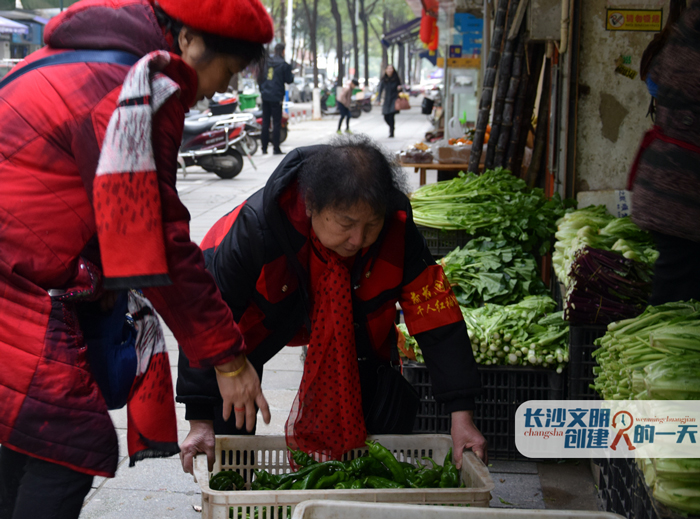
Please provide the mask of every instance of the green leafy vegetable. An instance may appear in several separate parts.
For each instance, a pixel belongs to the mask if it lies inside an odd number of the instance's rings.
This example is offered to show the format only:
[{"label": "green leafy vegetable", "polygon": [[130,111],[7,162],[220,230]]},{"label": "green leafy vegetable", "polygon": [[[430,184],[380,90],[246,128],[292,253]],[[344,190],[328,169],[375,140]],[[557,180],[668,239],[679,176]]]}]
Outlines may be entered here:
[{"label": "green leafy vegetable", "polygon": [[521,244],[525,251],[538,250],[542,255],[549,249],[551,236],[556,229],[556,220],[564,214],[565,208],[558,193],[549,201],[541,189],[529,189],[524,181],[514,176],[509,171],[500,168],[478,175],[471,173],[462,173],[455,179],[422,186],[411,195],[414,221],[425,226],[452,230],[461,229],[476,237],[486,236]]},{"label": "green leafy vegetable", "polygon": [[547,292],[546,287],[539,277],[537,265],[532,255],[524,252],[520,245],[509,246],[505,240],[492,240],[488,238],[473,239],[462,248],[458,248],[451,252],[440,261],[460,305],[468,307],[475,307],[487,302],[502,304],[514,303],[529,295],[543,294]]},{"label": "green leafy vegetable", "polygon": [[628,217],[616,218],[609,214],[605,206],[599,205],[568,212],[557,222],[556,240],[552,257],[552,261],[556,276],[567,288],[570,283],[570,270],[578,251],[586,246],[595,249],[618,252],[626,258],[652,265],[658,256],[658,252],[654,250],[653,239],[649,233],[641,229]]},{"label": "green leafy vegetable", "polygon": [[[461,307],[467,326],[473,352],[477,363],[484,365],[511,365],[534,366],[554,369],[561,373],[569,359],[568,354],[568,341],[569,325],[563,318],[563,312],[553,312],[556,306],[554,300],[547,296],[528,296],[519,303],[505,306],[493,304],[487,304],[482,307],[472,309]],[[414,339],[408,335],[405,325],[398,325],[406,337],[406,346],[414,349],[417,361],[422,362],[422,354]]]}]

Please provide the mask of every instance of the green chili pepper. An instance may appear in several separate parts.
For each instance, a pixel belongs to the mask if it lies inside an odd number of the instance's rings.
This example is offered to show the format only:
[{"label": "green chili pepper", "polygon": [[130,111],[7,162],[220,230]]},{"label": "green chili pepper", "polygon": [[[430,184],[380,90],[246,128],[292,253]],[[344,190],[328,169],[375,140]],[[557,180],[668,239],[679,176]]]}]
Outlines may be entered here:
[{"label": "green chili pepper", "polygon": [[375,476],[369,476],[362,481],[367,487],[374,488],[405,488],[405,485],[388,479]]},{"label": "green chili pepper", "polygon": [[361,479],[349,479],[340,482],[335,485],[335,489],[359,489],[364,488],[363,483]]},{"label": "green chili pepper", "polygon": [[280,475],[278,480],[280,485],[285,484],[288,480],[295,481],[306,476],[313,470],[316,468],[315,463],[314,465],[310,465],[299,470],[299,471],[283,474]]},{"label": "green chili pepper", "polygon": [[210,489],[219,491],[223,491],[232,490],[232,482],[226,477],[221,476],[218,474],[210,479],[209,484]]},{"label": "green chili pepper", "polygon": [[305,483],[304,479],[299,479],[301,480],[298,480],[293,483],[291,488],[295,490],[301,490],[303,487]]},{"label": "green chili pepper", "polygon": [[301,489],[313,489],[315,485],[321,477],[328,475],[333,471],[345,470],[342,462],[338,461],[329,461],[321,463],[312,466],[315,468],[303,479],[304,483]]},{"label": "green chili pepper", "polygon": [[337,471],[329,475],[321,477],[315,485],[314,488],[317,489],[324,489],[333,488],[338,483],[347,480],[348,476],[346,472],[342,471]]},{"label": "green chili pepper", "polygon": [[254,469],[255,482],[257,480],[260,486],[272,489],[278,487],[280,484],[281,475],[274,475],[264,470]]},{"label": "green chili pepper", "polygon": [[315,459],[308,454],[301,450],[295,450],[287,447],[291,453],[293,461],[299,466],[304,467],[319,463]]},{"label": "green chili pepper", "polygon": [[417,488],[437,488],[440,482],[442,473],[442,468],[438,467],[438,468],[424,470],[416,476],[415,481]]},{"label": "green chili pepper", "polygon": [[375,458],[367,456],[362,456],[364,457],[357,458],[351,462],[349,472],[350,472],[357,477],[362,477],[371,475],[383,477],[390,479],[393,477],[392,473],[381,463]]},{"label": "green chili pepper", "polygon": [[452,449],[449,449],[444,461],[443,469],[439,485],[442,488],[456,488],[459,486],[460,480],[459,472],[454,464],[452,460]]},{"label": "green chili pepper", "polygon": [[421,468],[417,467],[411,463],[407,462],[399,462],[399,464],[404,470],[407,476],[408,476],[409,473],[414,473],[422,469],[422,465]]},{"label": "green chili pepper", "polygon": [[431,462],[433,470],[434,469],[441,468],[441,466],[430,457],[422,457],[423,460],[426,460]]},{"label": "green chili pepper", "polygon": [[366,443],[369,448],[369,455],[376,459],[385,465],[391,472],[394,480],[404,486],[407,484],[406,473],[392,453],[387,448],[376,442],[367,441]]},{"label": "green chili pepper", "polygon": [[224,491],[233,490],[239,490],[245,488],[245,482],[242,476],[238,472],[230,470],[221,471],[215,475],[210,479],[209,485],[211,489]]},{"label": "green chili pepper", "polygon": [[292,479],[287,479],[284,483],[280,484],[276,489],[277,490],[284,490],[291,489],[293,484],[294,484],[294,480]]}]

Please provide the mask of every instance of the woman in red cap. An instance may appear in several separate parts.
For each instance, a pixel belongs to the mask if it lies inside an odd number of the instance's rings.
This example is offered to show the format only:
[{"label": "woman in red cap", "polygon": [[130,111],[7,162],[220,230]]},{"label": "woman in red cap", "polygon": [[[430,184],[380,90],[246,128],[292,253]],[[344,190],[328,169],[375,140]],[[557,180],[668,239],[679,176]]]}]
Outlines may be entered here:
[{"label": "woman in red cap", "polygon": [[[107,393],[88,358],[92,353],[86,316],[123,301],[137,324],[133,385],[128,387],[128,439],[131,463],[146,457],[173,455],[178,449],[169,362],[153,308],[161,314],[194,366],[215,367],[228,418],[234,406],[237,425],[253,427],[256,403],[269,421],[269,412],[255,369],[245,369],[244,340],[204,263],[201,251],[189,238],[188,215],[176,192],[177,153],[181,141],[185,111],[198,100],[226,89],[232,75],[263,56],[263,44],[272,40],[272,21],[259,0],[202,0],[196,5],[178,0],[82,0],[55,18],[45,28],[45,47],[25,59],[0,84],[0,119],[5,130],[0,140],[0,352],[5,368],[0,371],[0,519],[35,517],[77,518],[94,476],[114,477],[119,455],[116,434],[108,413]],[[125,289],[141,289],[147,299],[129,292]]]}]

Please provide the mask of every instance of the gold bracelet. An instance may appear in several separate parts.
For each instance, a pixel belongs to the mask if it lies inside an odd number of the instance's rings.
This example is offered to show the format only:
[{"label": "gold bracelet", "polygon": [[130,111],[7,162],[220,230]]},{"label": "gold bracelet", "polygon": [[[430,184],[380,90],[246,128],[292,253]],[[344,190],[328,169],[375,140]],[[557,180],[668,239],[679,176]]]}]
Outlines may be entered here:
[{"label": "gold bracelet", "polygon": [[247,361],[245,357],[244,358],[244,364],[239,368],[234,371],[230,372],[224,372],[220,370],[215,365],[215,370],[222,376],[232,378],[239,376],[245,369],[247,365]]}]

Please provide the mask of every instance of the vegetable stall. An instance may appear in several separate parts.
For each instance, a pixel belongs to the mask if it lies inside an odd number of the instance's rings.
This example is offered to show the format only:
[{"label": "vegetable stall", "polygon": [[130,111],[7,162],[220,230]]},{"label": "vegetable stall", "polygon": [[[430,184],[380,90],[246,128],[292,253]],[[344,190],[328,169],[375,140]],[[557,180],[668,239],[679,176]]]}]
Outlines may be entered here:
[{"label": "vegetable stall", "polygon": [[[489,456],[495,459],[518,459],[520,455],[514,445],[514,413],[518,403],[512,397],[514,387],[521,388],[520,400],[564,398],[564,373],[568,360],[568,325],[542,278],[540,260],[551,248],[557,220],[565,215],[567,205],[556,195],[548,199],[542,189],[528,187],[524,181],[501,168],[479,173],[460,173],[458,177],[419,188],[411,196],[414,221],[418,224],[435,258],[441,263],[461,308],[467,327],[474,356],[480,368],[483,386],[488,388],[489,396],[478,399],[474,420],[489,441]],[[403,366],[404,376],[410,380],[421,396],[421,406],[413,432],[449,432],[450,416],[433,399],[430,379],[421,351],[404,326],[398,325],[402,332],[401,349],[406,359]]]}]

